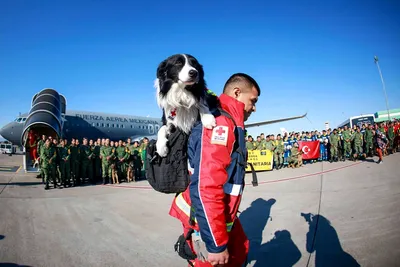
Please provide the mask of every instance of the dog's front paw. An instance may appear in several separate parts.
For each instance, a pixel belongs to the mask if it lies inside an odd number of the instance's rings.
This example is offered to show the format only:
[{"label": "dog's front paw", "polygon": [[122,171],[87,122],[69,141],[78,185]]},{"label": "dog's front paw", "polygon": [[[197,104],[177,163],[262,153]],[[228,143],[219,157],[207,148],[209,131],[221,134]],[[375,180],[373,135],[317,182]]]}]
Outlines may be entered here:
[{"label": "dog's front paw", "polygon": [[157,152],[160,157],[164,157],[168,155],[169,150],[167,146],[167,141],[169,141],[165,138],[162,138],[157,140],[156,147]]},{"label": "dog's front paw", "polygon": [[216,121],[215,117],[211,114],[204,114],[201,116],[201,120],[204,127],[208,129],[211,129],[216,126]]}]

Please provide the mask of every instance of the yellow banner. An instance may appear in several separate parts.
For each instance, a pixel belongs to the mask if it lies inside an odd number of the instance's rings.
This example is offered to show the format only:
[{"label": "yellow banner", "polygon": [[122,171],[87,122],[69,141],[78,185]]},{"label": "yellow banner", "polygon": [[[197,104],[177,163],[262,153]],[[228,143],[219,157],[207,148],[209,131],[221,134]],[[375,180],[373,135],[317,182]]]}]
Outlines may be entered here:
[{"label": "yellow banner", "polygon": [[[268,150],[249,150],[248,153],[248,162],[252,164],[256,172],[257,171],[261,171],[272,170],[273,164],[273,155],[272,151]],[[251,170],[250,166],[247,166],[246,171],[251,171]]]}]

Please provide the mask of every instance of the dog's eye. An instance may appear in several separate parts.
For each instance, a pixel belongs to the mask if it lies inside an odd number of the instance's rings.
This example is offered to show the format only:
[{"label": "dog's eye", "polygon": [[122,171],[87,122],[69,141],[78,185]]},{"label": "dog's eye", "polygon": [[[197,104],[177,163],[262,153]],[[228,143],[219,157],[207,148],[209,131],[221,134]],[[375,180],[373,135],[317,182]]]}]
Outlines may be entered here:
[{"label": "dog's eye", "polygon": [[176,65],[183,65],[183,62],[181,60],[177,60],[176,63]]}]

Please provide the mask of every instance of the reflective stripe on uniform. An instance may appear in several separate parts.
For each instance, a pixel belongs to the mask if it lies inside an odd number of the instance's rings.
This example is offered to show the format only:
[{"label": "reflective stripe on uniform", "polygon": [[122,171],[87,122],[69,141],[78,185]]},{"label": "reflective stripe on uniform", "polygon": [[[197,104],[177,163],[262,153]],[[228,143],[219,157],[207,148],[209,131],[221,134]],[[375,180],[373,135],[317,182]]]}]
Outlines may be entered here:
[{"label": "reflective stripe on uniform", "polygon": [[242,194],[242,185],[240,184],[236,184],[226,183],[224,186],[224,192],[227,194],[235,196],[238,196]]},{"label": "reflective stripe on uniform", "polygon": [[[190,206],[183,197],[182,193],[181,193],[175,198],[175,202],[178,208],[190,218],[190,211],[191,207]],[[230,232],[233,226],[233,223],[235,222],[228,222],[230,223],[226,223],[227,228],[227,232]],[[197,224],[197,220],[195,217],[194,220]]]}]

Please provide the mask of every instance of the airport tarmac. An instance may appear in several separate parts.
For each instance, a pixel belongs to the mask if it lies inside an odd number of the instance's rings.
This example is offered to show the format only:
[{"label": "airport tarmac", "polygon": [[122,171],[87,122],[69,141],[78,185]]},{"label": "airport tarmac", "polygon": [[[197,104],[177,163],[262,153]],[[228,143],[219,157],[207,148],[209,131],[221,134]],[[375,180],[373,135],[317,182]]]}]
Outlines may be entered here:
[{"label": "airport tarmac", "polygon": [[[371,160],[363,162],[316,163],[299,168],[258,173],[259,187],[248,185],[244,192],[239,217],[251,243],[250,266],[275,266],[279,267],[300,266],[332,267],[337,266],[400,266],[400,177],[399,172],[400,152],[384,158],[383,164],[377,164]],[[163,194],[150,189],[146,181],[112,186],[86,186],[45,191],[40,179],[36,179],[34,174],[18,169],[22,162],[22,156],[12,156],[0,155],[0,266],[175,266],[188,266],[174,251],[173,246],[181,232],[181,223],[167,214],[174,195]],[[300,213],[316,215],[310,225]],[[246,180],[251,185],[251,174]]]}]

